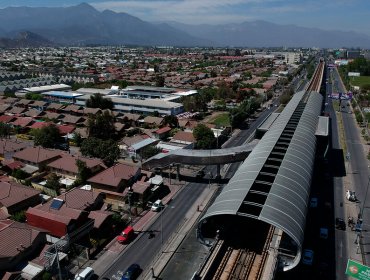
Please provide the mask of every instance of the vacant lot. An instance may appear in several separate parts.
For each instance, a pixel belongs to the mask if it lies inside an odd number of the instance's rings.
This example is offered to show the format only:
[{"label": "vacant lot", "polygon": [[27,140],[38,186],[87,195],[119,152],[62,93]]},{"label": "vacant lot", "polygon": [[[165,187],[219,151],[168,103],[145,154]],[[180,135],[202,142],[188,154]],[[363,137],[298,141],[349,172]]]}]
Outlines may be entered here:
[{"label": "vacant lot", "polygon": [[356,86],[363,87],[365,85],[370,85],[370,76],[361,76],[359,77],[350,77],[350,81],[351,85]]},{"label": "vacant lot", "polygon": [[214,124],[219,127],[225,127],[230,126],[229,113],[227,112],[219,112],[217,113],[212,115],[208,122]]}]

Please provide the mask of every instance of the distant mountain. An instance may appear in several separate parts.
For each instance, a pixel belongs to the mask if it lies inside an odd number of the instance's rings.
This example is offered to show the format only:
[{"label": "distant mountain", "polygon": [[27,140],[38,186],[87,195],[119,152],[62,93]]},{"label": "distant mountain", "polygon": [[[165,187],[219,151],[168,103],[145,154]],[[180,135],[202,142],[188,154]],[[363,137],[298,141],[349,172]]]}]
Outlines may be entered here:
[{"label": "distant mountain", "polygon": [[56,44],[71,45],[101,44],[108,45],[124,44],[141,45],[165,45],[186,46],[211,45],[208,41],[191,36],[182,31],[176,30],[170,26],[160,25],[155,25],[125,13],[117,13],[107,10],[100,12],[89,5],[84,3],[79,5],[70,7],[44,8],[16,7],[9,7],[4,9],[0,9],[0,21],[4,23],[1,27],[0,34],[7,33],[9,38],[16,32],[25,30],[39,35]]},{"label": "distant mountain", "polygon": [[31,32],[25,31],[24,32],[20,32],[16,34],[15,38],[0,38],[0,47],[3,48],[20,48],[31,47],[50,46],[54,46],[55,44],[44,38],[38,35]]},{"label": "distant mountain", "polygon": [[219,46],[231,46],[266,47],[278,47],[282,46],[293,47],[322,47],[327,48],[350,47],[370,47],[370,36],[365,35],[354,32],[328,31],[316,28],[307,28],[294,25],[280,25],[264,21],[253,21],[251,22],[245,22],[238,24],[210,25],[191,25],[174,22],[167,23],[174,28],[181,30],[193,36],[203,38],[213,42]]},{"label": "distant mountain", "polygon": [[[126,13],[118,13],[108,10],[100,12],[88,4],[83,3],[79,5],[70,7],[37,8],[23,7],[11,7],[0,9],[0,20],[3,24],[0,27],[1,46],[14,45],[25,45],[29,44],[34,46],[56,45],[78,45],[82,46],[94,44],[109,45],[143,45],[199,46],[224,46],[247,47],[278,47],[282,46],[291,47],[370,47],[370,37],[354,32],[326,31],[315,28],[306,28],[293,25],[279,25],[264,21],[245,22],[238,24],[210,25],[190,25],[173,22],[157,24],[147,22]],[[21,31],[33,36],[25,40],[14,39]]]}]

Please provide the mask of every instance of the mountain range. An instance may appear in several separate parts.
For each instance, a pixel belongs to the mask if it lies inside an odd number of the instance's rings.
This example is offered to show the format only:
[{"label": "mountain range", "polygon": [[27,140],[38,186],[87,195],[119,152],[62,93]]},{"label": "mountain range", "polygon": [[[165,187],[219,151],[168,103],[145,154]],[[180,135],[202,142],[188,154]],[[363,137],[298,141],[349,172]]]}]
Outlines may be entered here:
[{"label": "mountain range", "polygon": [[109,10],[99,11],[88,4],[84,3],[76,6],[45,8],[17,7],[11,7],[0,9],[0,20],[3,24],[0,28],[0,47],[49,46],[66,46],[107,45],[181,46],[185,47],[196,46],[210,46],[219,47],[224,46],[247,47],[325,47],[329,48],[350,47],[370,47],[370,36],[365,35],[354,32],[328,31],[315,28],[307,28],[294,25],[280,25],[264,21],[245,22],[237,24],[211,25],[191,25],[174,22],[151,23],[125,13],[117,13]]}]

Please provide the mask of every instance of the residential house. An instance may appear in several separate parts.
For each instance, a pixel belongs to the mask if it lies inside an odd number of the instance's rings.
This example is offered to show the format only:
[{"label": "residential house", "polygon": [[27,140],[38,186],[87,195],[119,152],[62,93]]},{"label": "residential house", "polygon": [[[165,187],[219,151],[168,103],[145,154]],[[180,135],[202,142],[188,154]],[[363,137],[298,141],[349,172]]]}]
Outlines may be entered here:
[{"label": "residential house", "polygon": [[55,150],[46,149],[39,146],[35,147],[29,147],[17,152],[13,155],[13,159],[17,161],[19,161],[27,165],[32,166],[35,170],[39,169],[41,170],[45,168],[49,163],[61,157],[61,151]]},{"label": "residential house", "polygon": [[159,127],[163,122],[164,118],[151,116],[148,116],[143,119],[143,124],[148,126],[152,128]]},{"label": "residential house", "polygon": [[68,234],[71,241],[78,231],[86,225],[86,235],[93,227],[93,222],[89,217],[89,212],[100,209],[103,204],[103,196],[96,192],[79,188],[75,188],[43,204],[41,204],[35,207],[29,208],[26,213],[27,219],[27,223],[31,226],[43,229],[49,232],[50,235],[57,237],[62,237]]},{"label": "residential house", "polygon": [[1,116],[0,117],[0,123],[10,123],[16,120],[17,117],[9,115],[3,115]]},{"label": "residential house", "polygon": [[178,131],[173,137],[170,142],[175,143],[177,143],[187,145],[194,144],[196,141],[194,137],[192,132],[184,131]]},{"label": "residential house", "polygon": [[141,173],[141,168],[122,163],[119,163],[99,173],[87,180],[88,184],[89,182],[95,190],[103,192],[105,190],[117,192],[122,192],[126,188],[132,185],[137,179]]},{"label": "residential house", "polygon": [[7,214],[11,215],[21,210],[25,210],[29,207],[35,206],[41,202],[40,195],[40,191],[34,189],[30,187],[25,186],[12,181],[5,181],[1,180],[0,183],[0,206]]},{"label": "residential house", "polygon": [[14,153],[22,150],[29,146],[28,145],[26,142],[23,142],[17,141],[6,139],[1,139],[0,142],[0,155],[1,159],[11,159]]},{"label": "residential house", "polygon": [[72,178],[76,178],[78,175],[78,167],[75,161],[79,160],[85,163],[87,168],[89,168],[91,172],[91,176],[107,168],[104,164],[100,159],[81,157],[77,157],[67,154],[65,154],[60,158],[48,164],[47,166],[50,171],[55,173],[60,176],[64,176]]},{"label": "residential house", "polygon": [[169,137],[170,132],[171,130],[171,128],[166,126],[166,127],[161,128],[154,131],[153,130],[153,134],[156,139],[163,140]]},{"label": "residential house", "polygon": [[22,223],[10,220],[0,220],[0,253],[0,271],[14,270],[22,261],[26,261],[29,257],[40,252],[40,248],[42,248],[46,242],[46,233],[43,231]]},{"label": "residential house", "polygon": [[82,124],[85,120],[86,119],[80,116],[68,115],[70,114],[65,114],[64,118],[61,119],[62,122],[66,124],[70,124],[77,125]]}]

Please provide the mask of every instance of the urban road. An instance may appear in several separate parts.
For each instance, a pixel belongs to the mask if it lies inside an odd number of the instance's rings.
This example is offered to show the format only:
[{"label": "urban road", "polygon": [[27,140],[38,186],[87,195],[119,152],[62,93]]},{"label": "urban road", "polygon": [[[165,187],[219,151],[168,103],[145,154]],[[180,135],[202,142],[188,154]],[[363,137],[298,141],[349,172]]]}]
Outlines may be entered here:
[{"label": "urban road", "polygon": [[[147,230],[146,232],[139,233],[135,240],[122,252],[111,266],[107,268],[101,277],[105,277],[112,279],[119,280],[127,267],[133,263],[139,264],[144,271],[149,268],[152,261],[161,250],[163,245],[174,233],[182,224],[185,220],[185,216],[188,211],[194,204],[200,195],[207,186],[207,183],[188,183],[173,199],[166,207],[163,211],[159,212],[157,218]],[[255,121],[250,123],[250,127],[245,130],[241,130],[236,137],[231,138],[225,145],[225,147],[237,146],[242,144],[253,135],[257,127],[273,112],[277,109],[278,100],[275,100],[272,107],[263,111]],[[229,165],[227,175],[231,177],[239,167],[240,163],[235,163]],[[216,166],[209,166],[205,168],[206,174],[216,174]],[[149,231],[155,232],[155,238],[149,238]]]},{"label": "urban road", "polygon": [[[347,199],[344,196],[343,187],[345,191],[348,189],[356,192],[356,195],[359,201],[355,205],[357,214],[361,212],[361,207],[364,207],[363,214],[363,221],[361,247],[357,250],[357,245],[353,242],[355,233],[350,231],[336,231],[336,239],[337,279],[347,279],[345,272],[347,261],[349,257],[347,250],[361,254],[358,258],[362,260],[366,265],[370,265],[370,237],[368,232],[370,228],[369,194],[366,192],[369,184],[369,172],[368,161],[365,156],[365,152],[358,131],[357,125],[353,117],[348,101],[342,101],[340,108],[345,136],[347,160],[346,167],[350,166],[347,170],[352,185],[343,185],[342,178],[335,178],[335,198],[336,204],[335,211],[336,217],[343,217],[346,219],[343,201]],[[336,86],[339,92],[345,92],[338,73],[336,69],[332,71]],[[333,140],[336,140],[336,148],[333,143],[333,147],[338,149],[340,148],[339,142],[338,131],[336,136],[333,135]],[[333,108],[330,116],[335,116]],[[345,248],[347,243],[350,248]],[[359,217],[355,216],[355,220]]]}]

